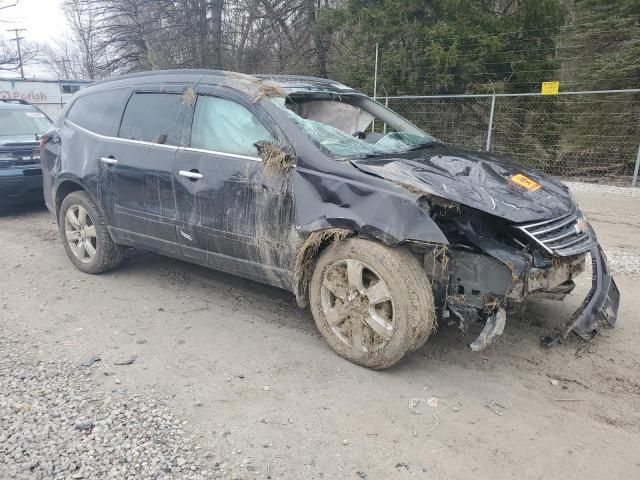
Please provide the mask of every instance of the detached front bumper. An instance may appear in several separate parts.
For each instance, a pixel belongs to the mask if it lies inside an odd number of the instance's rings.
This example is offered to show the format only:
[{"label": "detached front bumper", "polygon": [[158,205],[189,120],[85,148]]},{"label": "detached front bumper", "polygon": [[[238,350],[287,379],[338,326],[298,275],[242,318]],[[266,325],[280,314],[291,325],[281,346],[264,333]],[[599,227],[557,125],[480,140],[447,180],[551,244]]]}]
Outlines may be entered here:
[{"label": "detached front bumper", "polygon": [[[446,286],[445,308],[460,321],[460,327],[463,331],[478,318],[478,311],[484,311],[488,320],[475,349],[480,350],[489,345],[494,337],[501,334],[505,324],[501,309],[516,309],[531,297],[553,298],[559,301],[572,291],[574,286],[573,278],[584,270],[584,257],[590,252],[592,264],[592,287],[581,305],[564,324],[559,333],[541,338],[543,345],[550,346],[564,339],[573,331],[583,339],[591,339],[600,329],[615,326],[621,296],[609,270],[606,257],[599,244],[592,228],[588,224],[586,230],[573,227],[581,222],[572,216],[568,220],[564,217],[558,221],[548,221],[528,227],[532,238],[541,246],[563,234],[565,242],[573,231],[582,233],[574,235],[573,241],[581,248],[572,250],[570,255],[551,254],[548,258],[535,259],[535,255],[498,241],[493,230],[487,223],[476,219],[462,218],[457,221],[458,231],[462,233],[467,241],[479,249],[482,253],[459,248],[450,250],[449,276],[444,280],[433,277],[434,287],[444,282]],[[438,271],[428,255],[425,259],[425,271],[430,272]],[[560,233],[554,230],[549,232],[549,222],[557,222],[564,230]],[[552,235],[549,241],[540,235]],[[451,283],[446,282],[450,277]]]},{"label": "detached front bumper", "polygon": [[590,251],[592,266],[592,287],[581,305],[567,321],[562,332],[558,335],[541,337],[541,341],[544,346],[550,346],[565,338],[572,331],[585,340],[589,340],[595,336],[600,329],[614,327],[617,319],[620,299],[620,294],[614,280],[610,274],[606,257],[600,246],[596,244]]}]

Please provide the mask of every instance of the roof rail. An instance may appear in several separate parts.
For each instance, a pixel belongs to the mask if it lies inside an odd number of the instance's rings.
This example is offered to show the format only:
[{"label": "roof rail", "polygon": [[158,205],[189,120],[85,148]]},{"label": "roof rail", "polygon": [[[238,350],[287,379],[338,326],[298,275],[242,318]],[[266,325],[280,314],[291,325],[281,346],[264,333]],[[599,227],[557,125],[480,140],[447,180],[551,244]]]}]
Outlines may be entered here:
[{"label": "roof rail", "polygon": [[31,105],[29,102],[23,99],[13,98],[0,98],[0,102],[27,105]]}]

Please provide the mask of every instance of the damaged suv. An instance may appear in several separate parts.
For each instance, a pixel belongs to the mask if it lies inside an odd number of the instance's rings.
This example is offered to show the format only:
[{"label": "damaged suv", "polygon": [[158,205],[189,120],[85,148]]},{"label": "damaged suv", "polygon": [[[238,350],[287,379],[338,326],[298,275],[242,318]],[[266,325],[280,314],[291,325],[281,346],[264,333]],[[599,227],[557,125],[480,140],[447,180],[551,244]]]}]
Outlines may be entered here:
[{"label": "damaged suv", "polygon": [[543,340],[549,345],[572,332],[589,339],[603,326],[614,326],[620,297],[595,234],[564,185],[534,171],[488,153],[481,153],[443,144],[374,100],[337,82],[317,78],[286,76],[251,76],[205,69],[132,74],[96,83],[76,95],[43,140],[42,157],[46,203],[57,221],[68,257],[83,272],[100,273],[118,266],[127,247],[139,247],[293,291],[301,308],[309,305],[320,332],[339,355],[370,368],[387,368],[423,345],[441,318],[457,319],[463,331],[476,322],[485,322],[482,332],[469,346],[480,351],[504,330],[507,312],[520,310],[530,295],[561,299],[574,289],[573,279],[584,270],[587,257],[592,263],[593,286],[583,304],[558,333]]}]

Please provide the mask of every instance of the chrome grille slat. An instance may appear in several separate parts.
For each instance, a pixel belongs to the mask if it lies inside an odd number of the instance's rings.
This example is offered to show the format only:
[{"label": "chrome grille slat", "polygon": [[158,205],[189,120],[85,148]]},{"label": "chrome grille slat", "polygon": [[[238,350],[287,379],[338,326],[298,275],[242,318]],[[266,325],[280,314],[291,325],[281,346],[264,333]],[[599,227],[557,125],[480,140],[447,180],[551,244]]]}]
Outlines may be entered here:
[{"label": "chrome grille slat", "polygon": [[543,235],[551,232],[563,227],[564,226],[572,223],[576,221],[576,217],[569,217],[568,219],[561,223],[545,229],[541,230],[531,231],[530,233],[535,236]]},{"label": "chrome grille slat", "polygon": [[575,234],[575,231],[570,231],[561,235],[548,239],[542,240],[542,242],[546,244],[553,243],[559,240],[561,240],[565,238]]},{"label": "chrome grille slat", "polygon": [[573,216],[575,213],[575,207],[570,213],[562,216],[547,220],[530,224],[527,225],[527,228],[534,228],[540,226],[546,225],[550,223],[561,221],[566,218]]},{"label": "chrome grille slat", "polygon": [[596,240],[590,228],[585,231],[581,231],[578,227],[583,220],[583,215],[579,210],[573,209],[570,214],[544,221],[526,225],[521,225],[518,228],[537,244],[549,253],[562,256],[571,256],[579,253],[583,253],[590,249]]},{"label": "chrome grille slat", "polygon": [[562,244],[553,247],[556,249],[564,249],[568,247],[584,241],[586,239],[587,235],[582,236],[578,238]]}]

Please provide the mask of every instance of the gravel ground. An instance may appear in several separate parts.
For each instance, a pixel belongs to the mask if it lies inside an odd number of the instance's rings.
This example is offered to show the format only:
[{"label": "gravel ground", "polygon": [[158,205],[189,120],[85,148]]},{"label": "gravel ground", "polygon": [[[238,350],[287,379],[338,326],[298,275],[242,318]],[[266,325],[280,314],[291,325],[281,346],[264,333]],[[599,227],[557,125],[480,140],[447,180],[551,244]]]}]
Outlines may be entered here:
[{"label": "gravel ground", "polygon": [[101,375],[96,362],[91,366],[80,366],[67,361],[39,361],[31,359],[33,351],[40,346],[36,343],[28,343],[23,336],[15,335],[0,326],[0,453],[0,478],[31,479],[49,478],[72,479],[106,478],[113,479],[168,479],[181,478],[196,479],[235,476],[225,462],[216,463],[210,453],[205,453],[192,435],[187,434],[188,422],[175,417],[166,404],[167,398],[159,399],[139,393],[133,394],[122,388],[107,392],[96,389],[93,375]]},{"label": "gravel ground", "polygon": [[623,187],[610,185],[606,185],[591,183],[581,182],[563,181],[570,188],[572,192],[577,192],[589,194],[608,195],[615,195],[633,197],[640,197],[640,188]]},{"label": "gravel ground", "polygon": [[610,271],[615,275],[640,276],[640,251],[634,251],[618,250],[614,249],[606,252],[607,258],[608,258]]},{"label": "gravel ground", "polygon": [[[426,478],[430,480],[505,479],[539,480],[551,477],[572,480],[640,478],[640,360],[638,355],[640,290],[640,203],[627,189],[590,186],[574,188],[581,207],[596,229],[616,276],[622,299],[618,324],[586,344],[573,336],[550,350],[539,347],[539,336],[556,330],[579,306],[592,283],[588,274],[578,278],[576,291],[563,302],[531,301],[523,318],[509,318],[503,335],[480,356],[465,347],[482,326],[466,337],[454,326],[440,328],[419,351],[393,370],[376,373],[345,362],[327,347],[308,312],[297,307],[290,293],[149,253],[132,256],[115,272],[99,276],[82,275],[69,263],[50,215],[42,207],[0,214],[0,445],[0,478],[172,479],[187,478],[340,480]],[[114,366],[114,360],[135,355],[137,360],[129,366]],[[88,368],[79,364],[95,354],[103,359]]]},{"label": "gravel ground", "polygon": [[[635,188],[580,182],[570,182],[565,183],[578,198],[581,207],[588,217],[611,224],[618,224],[619,229],[637,226],[636,216],[640,213],[639,209],[631,210],[622,208],[622,213],[618,213],[608,205],[602,208],[604,197],[610,202],[617,202],[622,206],[623,199],[634,203],[636,198],[640,197],[640,188]],[[636,240],[637,231],[620,232],[619,236],[625,241],[616,248],[607,248],[606,252],[611,272],[616,275],[640,276],[640,246]]]}]

